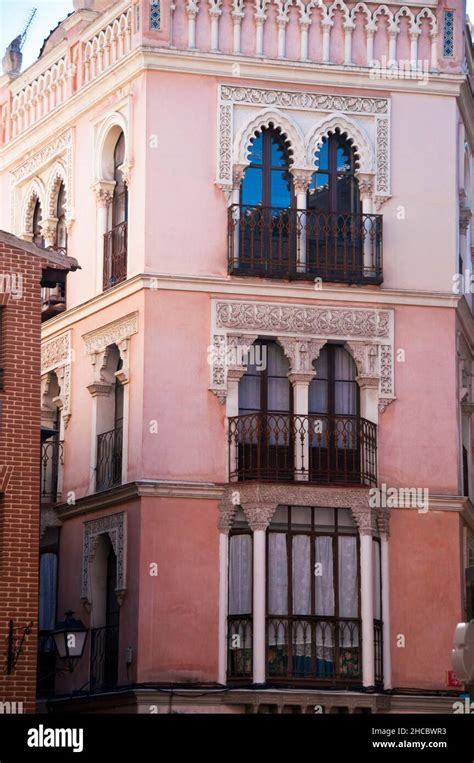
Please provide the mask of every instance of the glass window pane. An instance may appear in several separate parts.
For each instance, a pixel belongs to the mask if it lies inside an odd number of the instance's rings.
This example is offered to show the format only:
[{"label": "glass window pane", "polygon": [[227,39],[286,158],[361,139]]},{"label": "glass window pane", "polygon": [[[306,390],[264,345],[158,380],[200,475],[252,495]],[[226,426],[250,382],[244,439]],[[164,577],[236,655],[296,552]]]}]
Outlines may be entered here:
[{"label": "glass window pane", "polygon": [[322,536],[315,539],[315,556],[316,566],[314,571],[315,577],[315,614],[321,616],[334,616],[334,588],[333,565],[333,550],[332,537],[328,536]]},{"label": "glass window pane", "polygon": [[356,415],[357,411],[357,382],[336,382],[335,387],[335,415]]},{"label": "glass window pane", "polygon": [[352,152],[349,144],[345,141],[340,140],[338,146],[336,150],[336,167],[338,171],[351,171],[351,156]]},{"label": "glass window pane", "polygon": [[357,618],[359,609],[358,594],[359,589],[358,572],[357,545],[357,540],[355,536],[343,536],[338,538],[338,546],[339,562],[338,566],[339,584],[339,617]]},{"label": "glass window pane", "polygon": [[315,362],[314,367],[316,371],[316,377],[319,379],[328,379],[328,350],[327,346],[324,346],[321,351],[318,358]]},{"label": "glass window pane", "polygon": [[244,374],[239,384],[239,412],[260,411],[260,390],[261,376],[257,375],[253,376]]},{"label": "glass window pane", "polygon": [[241,203],[244,205],[256,205],[262,203],[262,186],[263,170],[256,168],[250,167],[246,169],[242,183],[241,190]]},{"label": "glass window pane", "polygon": [[292,549],[293,605],[293,615],[306,615],[311,614],[311,574],[310,567],[311,563],[310,556],[310,537],[305,535],[297,535],[293,537]]},{"label": "glass window pane", "polygon": [[263,133],[260,132],[251,142],[251,147],[249,152],[249,156],[251,165],[255,164],[262,165],[263,163]]},{"label": "glass window pane", "polygon": [[272,135],[271,152],[271,163],[272,167],[280,166],[281,167],[287,167],[288,164],[286,148],[282,140],[278,136],[273,133]]},{"label": "glass window pane", "polygon": [[252,537],[249,533],[239,535],[231,535],[229,539],[229,614],[250,614],[252,611]]},{"label": "glass window pane", "polygon": [[270,207],[278,207],[287,208],[291,206],[291,193],[290,174],[285,170],[271,170],[271,196]]},{"label": "glass window pane", "polygon": [[328,141],[325,137],[316,155],[316,162],[318,169],[327,170],[329,167]]},{"label": "glass window pane", "polygon": [[284,354],[282,348],[273,342],[268,344],[268,351],[267,355],[268,371],[269,376],[286,376],[289,370],[288,361]]},{"label": "glass window pane", "polygon": [[278,533],[270,532],[268,537],[268,612],[272,615],[283,615],[288,614],[288,575],[286,535],[283,533]]},{"label": "glass window pane", "polygon": [[335,360],[335,379],[338,380],[352,381],[356,379],[357,370],[354,362],[351,356],[343,347],[335,346],[334,350]]},{"label": "glass window pane", "polygon": [[291,524],[292,530],[302,530],[304,529],[310,531],[311,529],[311,507],[291,506]]},{"label": "glass window pane", "polygon": [[290,404],[290,388],[288,379],[272,378],[268,378],[268,402],[267,407],[269,411],[289,412]]},{"label": "glass window pane", "polygon": [[314,174],[308,191],[308,199],[307,201],[308,209],[314,209],[325,213],[329,207],[329,175],[325,173],[319,172]]},{"label": "glass window pane", "polygon": [[335,530],[335,522],[334,509],[330,508],[322,508],[316,507],[314,513],[315,531],[328,530]]},{"label": "glass window pane", "polygon": [[309,389],[309,414],[318,413],[328,413],[328,381],[313,379],[310,384]]},{"label": "glass window pane", "polygon": [[288,525],[288,506],[278,506],[271,520],[271,527],[282,528],[287,529]]},{"label": "glass window pane", "polygon": [[350,528],[352,531],[358,527],[353,517],[351,509],[338,509],[337,511],[338,529],[341,530],[341,528]]}]

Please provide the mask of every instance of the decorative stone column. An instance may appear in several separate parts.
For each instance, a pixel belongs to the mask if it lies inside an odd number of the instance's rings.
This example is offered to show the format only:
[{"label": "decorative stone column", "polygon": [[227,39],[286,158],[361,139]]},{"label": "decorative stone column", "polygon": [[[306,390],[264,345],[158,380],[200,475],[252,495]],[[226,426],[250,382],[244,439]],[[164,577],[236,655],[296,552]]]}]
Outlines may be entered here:
[{"label": "decorative stone column", "polygon": [[343,26],[345,34],[344,60],[344,64],[348,65],[352,64],[352,35],[355,28],[355,23],[351,20],[347,20]]},{"label": "decorative stone column", "polygon": [[101,293],[103,289],[104,242],[104,236],[108,229],[108,224],[109,206],[112,202],[115,185],[115,181],[100,180],[94,184],[93,189],[96,195],[97,205],[96,246],[96,293]]},{"label": "decorative stone column", "polygon": [[209,13],[211,20],[211,52],[219,52],[219,19],[222,13],[221,7],[222,3],[222,0],[208,0],[209,4]]},{"label": "decorative stone column", "polygon": [[299,481],[307,481],[309,474],[309,461],[310,429],[308,416],[309,402],[309,384],[316,374],[313,363],[319,356],[321,350],[326,340],[303,340],[292,337],[278,337],[278,341],[290,363],[290,370],[287,376],[293,387],[293,407],[294,417],[290,425],[290,430],[294,446],[294,459],[295,479]]},{"label": "decorative stone column", "polygon": [[431,71],[435,72],[438,71],[437,48],[438,38],[438,34],[436,30],[430,30],[431,46]]},{"label": "decorative stone column", "polygon": [[231,13],[233,21],[233,50],[234,54],[241,54],[241,26],[245,13],[244,14],[243,0],[234,0],[232,13]]},{"label": "decorative stone column", "polygon": [[232,190],[230,196],[230,203],[232,204],[232,208],[231,212],[233,224],[233,256],[232,265],[237,268],[240,257],[240,189],[246,167],[243,165],[235,165],[233,169],[232,182]]},{"label": "decorative stone column", "polygon": [[412,71],[417,71],[418,67],[418,43],[419,37],[421,33],[421,29],[416,27],[416,26],[410,29],[410,51],[411,67]]},{"label": "decorative stone column", "polygon": [[91,425],[90,456],[90,481],[89,492],[94,494],[96,487],[97,444],[97,432],[102,430],[100,415],[103,409],[99,402],[99,398],[109,396],[112,388],[112,384],[104,379],[103,372],[107,364],[108,348],[95,353],[91,356],[91,360],[93,368],[93,382],[87,388],[92,397],[92,420]]},{"label": "decorative stone column", "polygon": [[[362,227],[363,234],[364,262],[364,273],[367,275],[374,274],[376,266],[375,256],[376,246],[376,235],[377,233],[375,219],[371,218],[363,218]],[[373,200],[374,178],[372,174],[358,174],[358,183],[360,195],[362,203],[362,211],[363,215],[373,215]]]},{"label": "decorative stone column", "polygon": [[242,502],[242,508],[253,533],[253,647],[252,651],[253,657],[253,684],[262,685],[266,680],[266,530],[276,508],[276,504],[252,503]]},{"label": "decorative stone column", "polygon": [[256,32],[256,55],[261,56],[263,55],[263,29],[266,18],[266,14],[263,10],[259,9],[255,14]]},{"label": "decorative stone column", "polygon": [[122,484],[126,484],[128,475],[128,449],[129,427],[129,383],[130,379],[129,374],[129,339],[128,337],[116,343],[122,362],[122,366],[115,374],[116,379],[120,382],[123,388],[123,417],[122,440]]},{"label": "decorative stone column", "polygon": [[300,60],[304,62],[308,60],[308,37],[309,29],[311,22],[310,18],[300,18]]},{"label": "decorative stone column", "polygon": [[396,66],[397,62],[397,38],[399,31],[396,24],[390,24],[388,33],[389,41],[388,68],[392,68]]},{"label": "decorative stone column", "polygon": [[364,342],[354,341],[346,342],[346,347],[353,357],[357,367],[358,373],[356,380],[358,382],[360,390],[360,416],[378,425],[379,403],[379,385],[380,381],[379,362],[379,349],[378,345]]},{"label": "decorative stone column", "polygon": [[219,608],[218,631],[218,683],[226,686],[227,680],[228,629],[227,621],[228,613],[229,549],[229,532],[231,528],[236,509],[236,505],[225,503],[221,503],[219,510],[219,521],[218,525],[219,531]]},{"label": "decorative stone column", "polygon": [[199,0],[189,0],[186,6],[186,10],[188,18],[188,49],[195,49],[196,45],[196,39],[195,35],[196,27],[196,17],[199,10]]},{"label": "decorative stone column", "polygon": [[323,18],[321,23],[323,32],[322,51],[322,63],[330,63],[330,37],[331,29],[333,25],[333,21],[328,18]]},{"label": "decorative stone column", "polygon": [[374,60],[373,56],[374,52],[374,37],[377,26],[375,21],[370,20],[366,26],[367,38],[367,43],[366,41],[367,49],[367,66],[374,66]]},{"label": "decorative stone column", "polygon": [[372,688],[375,684],[375,658],[374,635],[374,588],[373,537],[376,533],[375,518],[369,507],[367,511],[356,514],[356,520],[359,526],[360,548],[361,590],[362,649],[362,679],[364,688]]},{"label": "decorative stone column", "polygon": [[56,240],[56,236],[58,220],[56,217],[50,217],[42,220],[40,226],[42,235],[44,239],[46,247],[54,247]]},{"label": "decorative stone column", "polygon": [[287,15],[281,14],[277,16],[278,36],[278,59],[284,59],[286,54],[286,28],[289,20]]},{"label": "decorative stone column", "polygon": [[382,599],[383,642],[383,665],[384,689],[388,690],[392,688],[391,659],[390,605],[390,585],[389,562],[389,509],[378,509],[377,523],[380,535],[381,544],[381,577]]},{"label": "decorative stone column", "polygon": [[307,238],[306,234],[307,224],[307,193],[315,168],[292,168],[290,171],[293,178],[293,186],[296,197],[297,217],[296,223],[297,229],[297,271],[302,273],[306,272],[307,256],[307,248],[306,244]]}]

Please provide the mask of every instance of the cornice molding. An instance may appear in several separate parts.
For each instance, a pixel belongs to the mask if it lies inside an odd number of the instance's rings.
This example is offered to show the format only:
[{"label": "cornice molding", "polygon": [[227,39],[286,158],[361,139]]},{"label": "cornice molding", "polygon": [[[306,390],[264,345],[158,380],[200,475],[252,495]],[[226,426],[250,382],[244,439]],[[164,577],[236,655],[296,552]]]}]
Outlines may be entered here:
[{"label": "cornice molding", "polygon": [[85,343],[85,350],[86,354],[92,354],[103,351],[109,346],[113,344],[117,345],[134,334],[138,333],[138,311],[131,313],[84,334],[82,336]]},{"label": "cornice molding", "polygon": [[[281,283],[259,279],[241,279],[231,276],[172,275],[168,273],[156,272],[136,275],[108,290],[94,296],[87,301],[69,309],[44,323],[41,328],[43,339],[48,338],[84,319],[137,293],[143,289],[199,292],[225,296],[263,298],[261,299],[310,300],[313,306],[316,302],[323,304],[345,303],[359,305],[395,306],[402,305],[436,307],[455,309],[463,298],[450,292],[436,292],[412,290],[335,286],[325,286],[316,292],[312,283]],[[465,308],[469,311],[466,303]]]}]

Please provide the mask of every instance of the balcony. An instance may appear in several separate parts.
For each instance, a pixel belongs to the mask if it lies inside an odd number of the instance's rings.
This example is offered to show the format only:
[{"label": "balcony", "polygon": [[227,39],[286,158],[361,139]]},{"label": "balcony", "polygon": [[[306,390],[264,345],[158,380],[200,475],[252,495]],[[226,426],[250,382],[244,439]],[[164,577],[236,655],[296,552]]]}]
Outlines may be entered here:
[{"label": "balcony", "polygon": [[90,675],[90,690],[100,690],[112,689],[117,686],[118,670],[119,629],[117,625],[91,629],[91,652]]},{"label": "balcony", "polygon": [[104,234],[103,286],[104,291],[125,280],[127,276],[127,244],[128,228],[127,221],[123,221]]},{"label": "balcony", "polygon": [[122,484],[122,441],[123,429],[120,427],[101,434],[97,436],[97,456],[96,479],[96,491],[103,490]]},{"label": "balcony", "polygon": [[274,278],[309,280],[320,278],[324,281],[354,284],[382,284],[382,215],[366,214],[325,213],[315,210],[304,210],[246,206],[234,204],[229,208],[228,227],[228,247],[229,273],[233,275]]},{"label": "balcony", "polygon": [[[47,320],[65,311],[66,309],[66,272],[61,275],[62,280],[42,287],[41,292],[41,318],[42,322]],[[63,247],[50,247],[47,249],[55,254],[67,256],[67,248]]]},{"label": "balcony", "polygon": [[229,418],[228,442],[229,446],[229,477],[231,481],[255,480],[281,482],[301,482],[360,485],[377,485],[377,428],[374,423],[357,416],[317,414],[307,416],[275,413],[253,413]]},{"label": "balcony", "polygon": [[[266,618],[266,678],[269,683],[303,683],[318,685],[360,685],[362,681],[362,624],[360,619],[310,615],[298,616],[272,616]],[[252,636],[253,624],[251,615],[233,615],[228,617],[228,680],[252,681]],[[383,683],[382,644],[382,622],[374,620],[375,682],[379,685]]]},{"label": "balcony", "polygon": [[60,499],[59,478],[59,473],[64,461],[64,441],[50,440],[42,443],[41,458],[41,504],[57,503]]}]

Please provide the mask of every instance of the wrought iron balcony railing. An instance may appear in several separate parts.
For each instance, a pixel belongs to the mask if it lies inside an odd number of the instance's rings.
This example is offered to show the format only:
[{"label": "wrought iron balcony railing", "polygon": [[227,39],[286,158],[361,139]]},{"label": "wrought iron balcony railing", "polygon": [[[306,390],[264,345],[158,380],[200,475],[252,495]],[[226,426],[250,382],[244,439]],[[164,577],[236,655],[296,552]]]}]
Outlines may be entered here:
[{"label": "wrought iron balcony railing", "polygon": [[64,445],[63,441],[55,440],[50,440],[42,443],[41,450],[41,503],[55,503],[60,499],[59,480],[59,471],[64,462]]},{"label": "wrought iron balcony railing", "polygon": [[99,628],[91,629],[91,651],[90,674],[90,686],[91,690],[96,690],[111,689],[117,687],[118,669],[119,626],[108,626]]},{"label": "wrought iron balcony railing", "polygon": [[104,234],[103,284],[103,289],[106,290],[125,280],[127,276],[127,249],[128,227],[127,221],[123,221]]},{"label": "wrought iron balcony railing", "polygon": [[[322,684],[362,684],[362,626],[361,619],[310,615],[288,616],[277,616],[269,615],[266,622],[267,682],[299,682]],[[228,620],[228,678],[250,681],[252,676],[252,615],[229,615]],[[382,622],[374,620],[374,642],[376,667],[375,678],[377,684],[383,683],[382,642],[381,638]]]},{"label": "wrought iron balcony railing", "polygon": [[229,273],[236,275],[311,280],[319,277],[324,281],[336,282],[381,284],[382,280],[382,215],[370,214],[327,213],[312,209],[306,210],[233,204],[229,209],[228,228],[228,245]]},{"label": "wrought iron balcony railing", "polygon": [[96,478],[96,490],[103,490],[121,484],[122,478],[122,445],[123,433],[122,426],[101,434],[97,436],[97,455]]},{"label": "wrought iron balcony railing", "polygon": [[307,481],[318,483],[335,483],[375,485],[377,481],[377,428],[375,424],[361,417],[346,415],[315,414],[306,416],[274,413],[254,413],[229,418],[228,442],[229,448],[229,480]]}]

